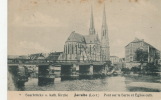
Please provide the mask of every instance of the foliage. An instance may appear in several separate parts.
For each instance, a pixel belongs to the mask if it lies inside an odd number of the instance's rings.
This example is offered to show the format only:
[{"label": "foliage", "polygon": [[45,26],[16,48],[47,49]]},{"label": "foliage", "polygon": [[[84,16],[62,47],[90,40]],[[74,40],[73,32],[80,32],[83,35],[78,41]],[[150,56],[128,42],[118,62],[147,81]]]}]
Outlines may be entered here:
[{"label": "foliage", "polygon": [[147,65],[143,67],[143,70],[148,73],[160,72],[159,71],[159,65],[155,65],[154,63],[148,63]]},{"label": "foliage", "polygon": [[143,50],[144,49],[137,49],[135,53],[136,55],[136,59],[135,57],[136,61],[139,61],[141,63],[148,61],[148,52]]},{"label": "foliage", "polygon": [[130,73],[130,69],[128,68],[123,68],[120,70],[124,73],[122,74],[129,74]]},{"label": "foliage", "polygon": [[139,67],[132,67],[131,70],[133,73],[137,73],[141,71]]}]

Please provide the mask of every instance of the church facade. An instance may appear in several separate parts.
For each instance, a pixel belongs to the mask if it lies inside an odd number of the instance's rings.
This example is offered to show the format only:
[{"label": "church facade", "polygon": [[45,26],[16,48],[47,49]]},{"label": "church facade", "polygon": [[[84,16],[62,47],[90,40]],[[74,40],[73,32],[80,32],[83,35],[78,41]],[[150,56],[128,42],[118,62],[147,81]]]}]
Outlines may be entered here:
[{"label": "church facade", "polygon": [[110,50],[108,34],[108,30],[106,20],[106,16],[105,7],[104,5],[103,16],[102,23],[101,36],[101,40],[95,30],[94,21],[93,10],[91,6],[91,11],[90,24],[89,33],[86,35],[82,35],[74,31],[73,31],[67,39],[64,46],[64,50],[60,58],[59,59],[66,61],[109,61],[110,59]]}]

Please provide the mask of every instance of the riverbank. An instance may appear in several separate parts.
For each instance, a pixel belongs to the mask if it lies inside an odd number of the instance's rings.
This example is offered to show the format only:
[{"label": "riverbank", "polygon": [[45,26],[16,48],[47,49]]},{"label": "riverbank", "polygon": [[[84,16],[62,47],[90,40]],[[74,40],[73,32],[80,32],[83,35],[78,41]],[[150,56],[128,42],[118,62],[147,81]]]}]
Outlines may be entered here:
[{"label": "riverbank", "polygon": [[150,92],[161,92],[161,77],[159,76],[144,75],[137,75],[139,76],[133,75],[127,75],[129,76],[125,76],[127,80],[127,84],[128,82],[127,86],[131,92],[132,91],[144,90],[146,90],[141,92],[143,92],[147,91],[146,92],[152,91]]},{"label": "riverbank", "polygon": [[137,81],[146,82],[150,82],[157,83],[161,83],[161,76],[157,76],[145,75],[132,75],[128,74],[130,75],[122,75],[124,76],[128,79],[132,79],[134,81],[139,82]]}]

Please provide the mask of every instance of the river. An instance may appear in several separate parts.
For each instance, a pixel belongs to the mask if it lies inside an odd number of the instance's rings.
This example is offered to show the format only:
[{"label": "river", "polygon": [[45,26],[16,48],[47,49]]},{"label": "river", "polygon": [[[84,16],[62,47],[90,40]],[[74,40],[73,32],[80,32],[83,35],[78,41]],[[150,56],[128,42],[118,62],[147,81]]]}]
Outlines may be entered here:
[{"label": "river", "polygon": [[63,80],[62,82],[61,78],[55,78],[55,80],[53,84],[50,84],[42,86],[38,86],[38,79],[36,78],[29,78],[29,81],[25,83],[25,86],[20,88],[14,89],[16,88],[10,88],[14,85],[9,85],[9,90],[11,90],[12,92],[13,89],[17,91],[101,91],[118,92],[161,92],[161,79],[160,77],[144,76],[107,76],[103,78],[81,79],[69,80]]}]

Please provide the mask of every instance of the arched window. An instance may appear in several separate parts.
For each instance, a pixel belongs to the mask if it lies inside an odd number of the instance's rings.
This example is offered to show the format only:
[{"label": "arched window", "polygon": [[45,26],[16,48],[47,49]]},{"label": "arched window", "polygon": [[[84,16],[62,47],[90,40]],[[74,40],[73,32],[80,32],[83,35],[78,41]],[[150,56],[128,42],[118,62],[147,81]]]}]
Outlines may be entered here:
[{"label": "arched window", "polygon": [[95,44],[93,47],[93,51],[95,52],[96,48]]},{"label": "arched window", "polygon": [[71,44],[72,50],[72,55],[74,50],[73,49],[73,44]]},{"label": "arched window", "polygon": [[69,43],[68,46],[68,53],[69,55],[70,48]]},{"label": "arched window", "polygon": [[72,51],[72,45],[70,43],[70,50],[69,52],[71,55]]},{"label": "arched window", "polygon": [[93,52],[94,60],[96,60],[96,46],[94,44],[93,48]]},{"label": "arched window", "polygon": [[66,49],[65,53],[66,52],[67,54],[67,45],[65,45]]},{"label": "arched window", "polygon": [[80,47],[80,53],[81,55],[81,50],[82,46],[81,43],[79,49]]},{"label": "arched window", "polygon": [[75,46],[76,50],[76,55],[77,53],[77,43]]}]

